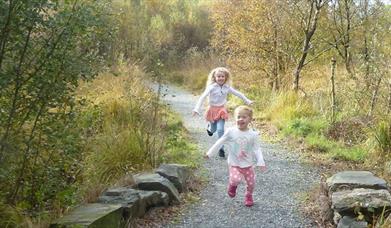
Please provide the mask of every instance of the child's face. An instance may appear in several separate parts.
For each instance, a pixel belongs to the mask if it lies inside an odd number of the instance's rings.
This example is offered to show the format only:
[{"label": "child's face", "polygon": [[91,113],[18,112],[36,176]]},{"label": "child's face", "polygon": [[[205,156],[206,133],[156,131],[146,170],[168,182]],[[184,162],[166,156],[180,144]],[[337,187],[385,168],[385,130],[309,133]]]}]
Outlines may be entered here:
[{"label": "child's face", "polygon": [[224,73],[219,71],[218,72],[217,71],[215,75],[215,79],[217,83],[217,84],[222,85],[226,82],[226,77]]},{"label": "child's face", "polygon": [[248,126],[252,119],[247,110],[240,110],[240,111],[236,113],[235,120],[236,118],[236,123],[237,127],[241,130],[247,130],[248,128]]}]

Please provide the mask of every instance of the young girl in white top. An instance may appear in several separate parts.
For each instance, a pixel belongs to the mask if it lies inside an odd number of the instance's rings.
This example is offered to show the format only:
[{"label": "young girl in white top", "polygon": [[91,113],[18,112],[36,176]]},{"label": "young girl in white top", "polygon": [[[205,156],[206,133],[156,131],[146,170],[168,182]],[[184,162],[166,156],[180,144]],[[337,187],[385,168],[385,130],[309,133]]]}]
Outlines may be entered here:
[{"label": "young girl in white top", "polygon": [[237,187],[243,176],[246,182],[245,205],[249,207],[253,206],[253,192],[255,184],[255,175],[253,165],[258,166],[261,171],[265,171],[266,168],[259,142],[259,134],[253,130],[249,129],[248,125],[252,120],[253,113],[252,109],[246,106],[238,106],[235,110],[236,127],[229,128],[223,136],[210,148],[205,157],[208,158],[217,152],[221,145],[226,144],[228,153],[229,177],[228,195],[231,197],[235,197]]},{"label": "young girl in white top", "polygon": [[[200,115],[201,107],[205,99],[208,95],[209,101],[209,107],[205,115],[206,120],[210,122],[209,123],[207,130],[208,135],[211,137],[216,130],[219,138],[224,134],[224,126],[225,122],[228,118],[228,112],[225,106],[227,99],[227,94],[232,94],[240,98],[248,105],[254,103],[246,97],[241,93],[230,86],[230,78],[231,74],[226,68],[222,67],[218,67],[211,71],[208,77],[207,86],[205,90],[199,99],[193,111],[193,115]],[[224,158],[224,150],[222,146],[219,151],[219,156]]]}]

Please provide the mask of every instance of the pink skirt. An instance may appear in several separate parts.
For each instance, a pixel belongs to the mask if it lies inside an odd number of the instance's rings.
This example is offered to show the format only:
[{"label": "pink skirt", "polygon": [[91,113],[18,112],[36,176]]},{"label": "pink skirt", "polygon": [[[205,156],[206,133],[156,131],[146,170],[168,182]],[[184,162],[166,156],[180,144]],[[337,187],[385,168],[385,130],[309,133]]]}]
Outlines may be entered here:
[{"label": "pink skirt", "polygon": [[228,113],[227,109],[223,106],[209,106],[209,107],[205,115],[206,120],[210,122],[213,122],[218,120],[221,119],[227,120],[228,118]]}]

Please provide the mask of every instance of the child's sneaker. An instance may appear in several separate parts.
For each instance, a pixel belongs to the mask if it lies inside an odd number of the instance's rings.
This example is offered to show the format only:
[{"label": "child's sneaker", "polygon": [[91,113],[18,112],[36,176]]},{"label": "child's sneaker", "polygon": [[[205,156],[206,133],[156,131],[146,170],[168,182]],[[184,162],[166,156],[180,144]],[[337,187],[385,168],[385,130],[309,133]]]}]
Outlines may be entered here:
[{"label": "child's sneaker", "polygon": [[236,192],[237,186],[229,185],[228,189],[228,193],[229,197],[233,198],[234,197],[236,196]]},{"label": "child's sneaker", "polygon": [[245,198],[245,206],[249,207],[253,206],[254,202],[253,204],[253,199],[252,195],[246,195]]},{"label": "child's sneaker", "polygon": [[225,153],[224,149],[221,148],[219,151],[219,156],[223,158],[225,157]]},{"label": "child's sneaker", "polygon": [[208,124],[207,130],[206,130],[208,135],[211,136],[213,136],[213,134],[209,129],[210,125]]}]

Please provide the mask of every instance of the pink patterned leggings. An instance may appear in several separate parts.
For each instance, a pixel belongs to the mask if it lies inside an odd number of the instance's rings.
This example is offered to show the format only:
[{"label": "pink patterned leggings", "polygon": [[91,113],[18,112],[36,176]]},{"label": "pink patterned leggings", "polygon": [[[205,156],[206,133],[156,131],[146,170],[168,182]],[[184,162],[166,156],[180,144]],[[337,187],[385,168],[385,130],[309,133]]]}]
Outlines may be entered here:
[{"label": "pink patterned leggings", "polygon": [[254,169],[252,166],[244,168],[241,168],[237,166],[230,166],[229,169],[229,184],[232,186],[238,186],[243,176],[245,180],[247,185],[246,190],[246,195],[252,195],[255,185],[255,174]]}]

